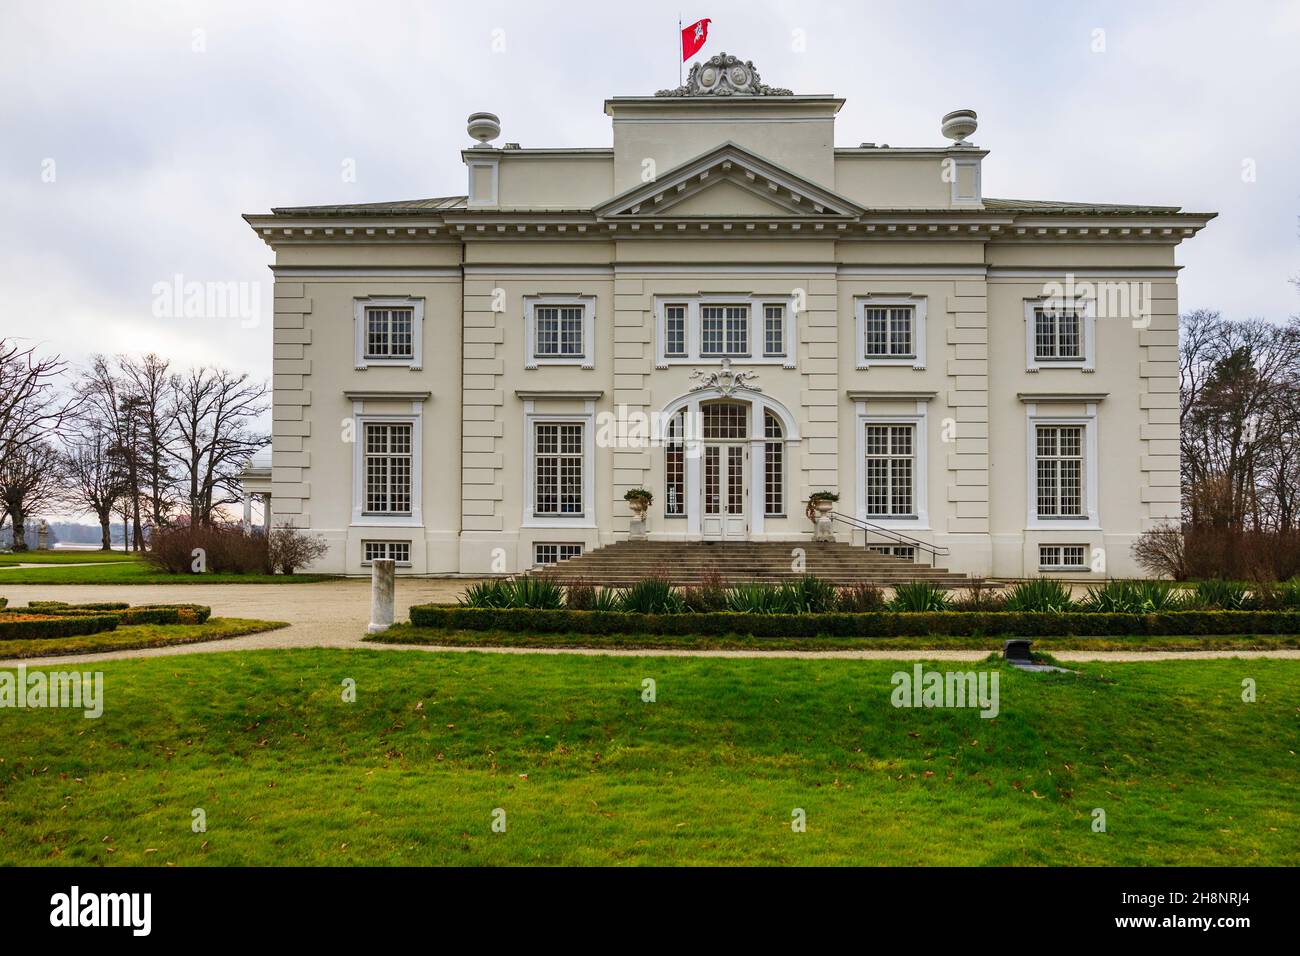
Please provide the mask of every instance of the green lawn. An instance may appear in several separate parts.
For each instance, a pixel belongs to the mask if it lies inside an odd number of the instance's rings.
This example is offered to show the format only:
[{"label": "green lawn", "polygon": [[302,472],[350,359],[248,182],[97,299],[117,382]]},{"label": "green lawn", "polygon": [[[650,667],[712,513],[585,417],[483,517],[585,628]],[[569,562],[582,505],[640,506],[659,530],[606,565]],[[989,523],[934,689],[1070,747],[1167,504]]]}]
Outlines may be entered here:
[{"label": "green lawn", "polygon": [[[6,584],[211,584],[237,583],[252,584],[311,583],[338,579],[333,575],[313,574],[275,575],[214,573],[196,574],[172,574],[161,572],[144,562],[135,554],[95,552],[42,552],[40,558],[35,558],[33,553],[0,555],[0,595]],[[13,567],[21,563],[43,563],[51,566],[35,568]],[[93,566],[59,566],[83,562],[94,562]]]},{"label": "green lawn", "polygon": [[[875,637],[777,638],[742,636],[690,636],[639,634],[617,634],[599,635],[569,633],[556,634],[521,631],[440,630],[401,623],[382,633],[367,636],[364,640],[374,643],[482,647],[672,649],[713,650],[803,650],[807,651],[944,649],[949,650],[1002,650],[1006,637]],[[1271,650],[1300,648],[1300,635],[1182,636],[1121,635],[1110,637],[1032,637],[1037,651],[1067,650],[1169,651],[1178,650]]]},{"label": "green lawn", "polygon": [[7,567],[22,564],[54,564],[120,562],[139,561],[138,555],[120,551],[107,552],[96,550],[55,550],[41,551],[33,551],[0,553],[0,567]]},{"label": "green lawn", "polygon": [[203,642],[223,639],[282,628],[289,625],[283,622],[236,618],[212,618],[201,624],[147,625],[121,625],[114,630],[85,635],[56,638],[37,638],[0,641],[0,659],[55,656],[66,654],[82,654]]},{"label": "green lawn", "polygon": [[[303,649],[130,660],[93,665],[105,673],[105,713],[98,721],[60,710],[0,710],[0,864],[776,864],[1300,864],[1296,723],[1300,665],[1274,660],[1085,665],[1079,674],[1034,674],[1001,669],[1001,714],[989,721],[972,710],[895,710],[889,702],[896,662],[631,658]],[[1258,703],[1241,702],[1241,680],[1257,681]],[[641,702],[642,679],[657,681],[657,703]],[[806,810],[807,832],[791,832],[792,809]],[[1092,809],[1106,810],[1107,833],[1092,832]],[[195,808],[206,812],[206,833],[190,829]],[[341,700],[343,680],[355,680],[356,703]],[[492,832],[496,808],[506,811],[507,832]]]}]

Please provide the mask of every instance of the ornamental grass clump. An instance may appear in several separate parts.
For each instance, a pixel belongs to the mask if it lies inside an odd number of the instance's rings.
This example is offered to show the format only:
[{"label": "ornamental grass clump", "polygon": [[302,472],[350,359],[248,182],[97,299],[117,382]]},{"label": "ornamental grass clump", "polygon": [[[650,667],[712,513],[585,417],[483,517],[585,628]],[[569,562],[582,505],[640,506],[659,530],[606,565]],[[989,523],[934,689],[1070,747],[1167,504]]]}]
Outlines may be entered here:
[{"label": "ornamental grass clump", "polygon": [[1182,609],[1183,603],[1180,594],[1169,582],[1157,580],[1112,580],[1101,586],[1089,588],[1086,596],[1080,604],[1080,610],[1102,613],[1155,613]]},{"label": "ornamental grass clump", "polygon": [[894,595],[887,605],[889,610],[907,612],[932,612],[949,610],[951,603],[948,590],[927,581],[914,581],[897,585],[894,590]]},{"label": "ornamental grass clump", "polygon": [[1074,609],[1074,603],[1068,586],[1057,580],[1045,578],[1038,578],[1016,584],[1006,595],[1005,610],[1015,612],[1061,613]]}]

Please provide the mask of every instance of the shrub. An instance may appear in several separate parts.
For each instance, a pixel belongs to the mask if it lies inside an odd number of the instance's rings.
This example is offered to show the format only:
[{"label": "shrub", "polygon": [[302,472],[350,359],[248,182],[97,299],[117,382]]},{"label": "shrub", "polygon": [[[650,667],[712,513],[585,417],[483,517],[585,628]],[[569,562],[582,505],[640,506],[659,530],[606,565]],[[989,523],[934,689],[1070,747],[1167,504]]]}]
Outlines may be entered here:
[{"label": "shrub", "polygon": [[1300,574],[1300,532],[1249,531],[1230,527],[1202,525],[1182,529],[1167,526],[1142,533],[1130,548],[1136,561],[1150,574],[1179,580],[1219,578],[1233,580],[1286,581]]},{"label": "shrub", "polygon": [[563,606],[563,589],[559,583],[549,578],[523,576],[506,581],[504,589],[509,598],[509,606],[515,608],[540,609],[557,609]]},{"label": "shrub", "polygon": [[972,581],[959,598],[954,599],[951,604],[951,610],[966,612],[979,612],[1000,611],[1006,609],[1006,596],[998,590],[992,587],[982,580]]},{"label": "shrub", "polygon": [[271,529],[266,546],[268,553],[266,564],[272,572],[278,571],[291,576],[298,569],[307,567],[324,556],[328,550],[328,544],[323,536],[310,534],[300,529],[287,526],[279,526]]},{"label": "shrub", "polygon": [[694,612],[708,612],[726,610],[728,595],[728,587],[725,580],[714,566],[705,571],[701,578],[701,583],[683,589],[682,598],[687,610]]},{"label": "shrub", "polygon": [[1068,586],[1056,580],[1047,578],[1038,578],[1016,584],[1007,594],[1004,607],[1007,611],[1022,612],[1059,613],[1073,609],[1074,603]]},{"label": "shrub", "polygon": [[803,575],[802,578],[792,581],[785,586],[791,611],[797,614],[822,614],[835,610],[839,603],[836,599],[835,585],[823,578],[813,575]]},{"label": "shrub", "polygon": [[1245,585],[1234,581],[1211,579],[1198,582],[1193,592],[1186,600],[1186,604],[1189,609],[1247,610],[1252,604],[1249,592]]},{"label": "shrub", "polygon": [[859,583],[853,585],[840,588],[837,596],[838,608],[845,612],[878,612],[886,609],[886,602],[882,590],[877,586],[865,583]]},{"label": "shrub", "polygon": [[114,618],[119,625],[153,624],[200,624],[206,622],[211,614],[211,607],[195,604],[154,604],[131,606],[120,602],[75,605],[64,602],[31,602],[26,610],[61,617],[86,617],[105,616]]},{"label": "shrub", "polygon": [[178,574],[196,574],[194,550],[201,550],[201,567],[206,573],[263,574],[271,572],[272,566],[267,537],[259,532],[246,532],[238,524],[157,528],[150,535],[148,550],[142,554],[146,562],[164,572]]},{"label": "shrub", "polygon": [[888,603],[889,610],[895,611],[926,612],[944,611],[949,608],[950,602],[947,590],[928,581],[914,581],[896,585],[893,598]]},{"label": "shrub", "polygon": [[593,610],[603,612],[616,612],[622,609],[622,595],[616,588],[601,587],[594,595]]},{"label": "shrub", "polygon": [[1104,613],[1151,613],[1176,610],[1182,606],[1182,599],[1178,591],[1167,582],[1154,580],[1112,580],[1099,587],[1091,587],[1079,606],[1080,610]]},{"label": "shrub", "polygon": [[574,610],[592,610],[595,603],[595,589],[590,583],[580,578],[569,582],[565,587],[565,606]]},{"label": "shrub", "polygon": [[1182,580],[1187,577],[1185,554],[1185,542],[1181,529],[1169,525],[1142,532],[1131,546],[1130,551],[1136,562],[1151,575]]},{"label": "shrub", "polygon": [[789,597],[781,588],[770,583],[756,582],[736,584],[727,590],[727,609],[734,612],[746,614],[762,614],[791,613],[786,609]]},{"label": "shrub", "polygon": [[478,608],[505,608],[510,606],[510,599],[506,592],[505,586],[508,582],[503,579],[493,579],[487,581],[477,582],[466,588],[464,595],[459,599],[459,603],[464,606]]},{"label": "shrub", "polygon": [[451,605],[421,605],[410,608],[411,624],[434,629],[611,635],[633,634],[698,636],[729,635],[773,637],[1019,636],[1023,637],[1154,636],[1196,636],[1300,633],[1300,611],[1180,611],[1149,614],[1060,612],[1011,612],[835,613],[816,615],[765,613],[647,614],[621,612],[476,608]]},{"label": "shrub", "polygon": [[657,614],[680,613],[686,610],[682,599],[666,577],[655,575],[640,579],[621,594],[620,605],[624,611],[632,613]]},{"label": "shrub", "polygon": [[112,614],[69,614],[35,613],[7,610],[0,613],[0,640],[79,636],[113,630],[118,626],[119,618]]}]

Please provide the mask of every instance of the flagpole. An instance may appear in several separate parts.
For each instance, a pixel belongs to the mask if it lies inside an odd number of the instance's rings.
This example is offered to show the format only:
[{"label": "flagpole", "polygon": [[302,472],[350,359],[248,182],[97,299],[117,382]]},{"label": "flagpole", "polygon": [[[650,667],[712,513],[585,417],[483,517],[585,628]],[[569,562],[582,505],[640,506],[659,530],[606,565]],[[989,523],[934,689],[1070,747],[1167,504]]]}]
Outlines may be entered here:
[{"label": "flagpole", "polygon": [[679,13],[677,36],[678,51],[677,58],[677,63],[679,71],[679,86],[682,86],[682,65],[683,59],[682,55],[683,51],[682,45],[681,18]]}]

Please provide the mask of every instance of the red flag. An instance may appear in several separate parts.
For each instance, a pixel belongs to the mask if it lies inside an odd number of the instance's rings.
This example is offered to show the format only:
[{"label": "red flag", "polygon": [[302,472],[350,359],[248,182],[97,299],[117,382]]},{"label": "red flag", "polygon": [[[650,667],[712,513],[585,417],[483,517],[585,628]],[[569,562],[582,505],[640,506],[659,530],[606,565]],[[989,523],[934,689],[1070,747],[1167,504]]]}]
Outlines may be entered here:
[{"label": "red flag", "polygon": [[703,19],[681,30],[682,61],[684,62],[699,52],[707,40],[709,19]]}]

